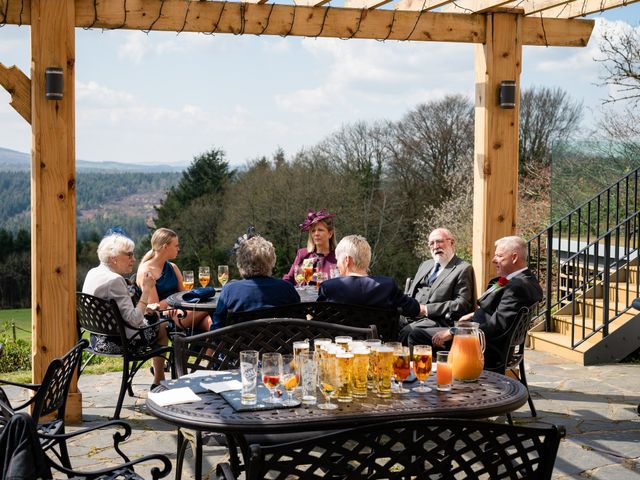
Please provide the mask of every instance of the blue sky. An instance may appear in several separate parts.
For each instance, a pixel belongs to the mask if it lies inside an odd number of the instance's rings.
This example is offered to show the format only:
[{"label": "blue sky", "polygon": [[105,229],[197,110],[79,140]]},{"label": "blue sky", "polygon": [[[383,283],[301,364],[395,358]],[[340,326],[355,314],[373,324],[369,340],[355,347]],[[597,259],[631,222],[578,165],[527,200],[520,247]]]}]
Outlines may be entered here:
[{"label": "blue sky", "polygon": [[[138,163],[189,163],[193,156],[213,147],[225,149],[228,159],[234,166],[263,155],[269,155],[281,146],[287,155],[315,144],[343,125],[361,120],[397,120],[416,104],[454,93],[473,94],[473,45],[447,43],[378,41],[191,34],[163,32],[76,30],[76,35],[76,122],[77,157],[84,160]],[[622,21],[640,29],[640,4],[637,3],[592,17],[598,20],[588,48],[524,47],[521,86],[542,85],[565,88],[574,99],[585,101],[585,127],[598,117],[601,100],[607,96],[606,88],[597,86],[601,66],[595,61],[599,32]],[[25,121],[8,105],[10,95],[0,87],[0,146],[25,152],[31,149],[31,131]],[[0,27],[0,63],[17,66],[29,75],[29,27]]]}]

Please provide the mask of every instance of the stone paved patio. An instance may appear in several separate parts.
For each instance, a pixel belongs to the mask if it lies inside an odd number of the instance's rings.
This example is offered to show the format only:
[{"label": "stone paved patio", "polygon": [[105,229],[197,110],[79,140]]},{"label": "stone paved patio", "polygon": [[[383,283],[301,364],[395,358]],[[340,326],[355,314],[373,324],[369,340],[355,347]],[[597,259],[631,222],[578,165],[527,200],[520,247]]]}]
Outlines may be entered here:
[{"label": "stone paved patio", "polygon": [[[561,444],[554,472],[553,479],[579,479],[620,480],[640,479],[640,419],[636,409],[640,401],[640,365],[610,365],[586,367],[568,363],[563,359],[539,352],[527,351],[526,357],[528,378],[539,417],[532,419],[527,404],[515,413],[513,418],[518,424],[553,423],[566,426],[567,435]],[[152,375],[146,370],[137,374],[134,386],[135,398],[126,397],[122,415],[133,427],[132,438],[124,444],[123,450],[132,457],[153,453],[166,453],[175,462],[175,429],[167,423],[145,414],[144,405]],[[113,411],[119,384],[119,373],[81,376],[80,383],[84,404],[84,426],[105,420]],[[111,433],[94,433],[71,445],[72,463],[77,467],[83,465],[91,467],[112,463],[115,458],[113,449],[108,447],[111,443]],[[205,447],[205,478],[214,478],[215,464],[226,459],[226,449],[219,447]],[[186,460],[182,478],[193,479],[193,462],[189,452]],[[18,394],[10,389],[10,397]]]}]

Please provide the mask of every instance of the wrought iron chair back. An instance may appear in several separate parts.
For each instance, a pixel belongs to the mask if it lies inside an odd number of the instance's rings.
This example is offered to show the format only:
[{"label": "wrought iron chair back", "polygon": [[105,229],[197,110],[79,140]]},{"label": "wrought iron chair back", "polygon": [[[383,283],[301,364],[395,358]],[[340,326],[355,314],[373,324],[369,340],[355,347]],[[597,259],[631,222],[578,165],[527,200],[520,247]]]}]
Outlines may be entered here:
[{"label": "wrought iron chair back", "polygon": [[[551,478],[560,439],[564,436],[564,428],[553,425],[541,427],[526,427],[466,420],[438,419],[428,420],[416,419],[383,423],[349,429],[300,441],[268,446],[252,445],[247,470],[247,480],[269,478],[274,480],[287,479],[417,478],[426,479],[520,479],[539,480]],[[223,478],[235,478],[227,464],[220,464],[219,472]]]},{"label": "wrought iron chair back", "polygon": [[[39,425],[38,429],[39,433],[58,434],[64,433],[64,421],[67,398],[73,376],[80,363],[83,349],[89,344],[86,340],[81,340],[68,352],[62,357],[53,359],[49,365],[40,384],[21,384],[0,379],[0,383],[33,390],[34,394],[29,400],[15,407],[10,404],[4,392],[1,388],[0,405],[4,419],[8,419],[18,411],[31,407],[31,415],[36,424],[41,418],[55,413],[55,419]],[[51,439],[42,441],[44,450],[52,449],[57,446],[58,450],[52,450],[65,465],[69,465],[68,451],[64,440],[57,440]]]},{"label": "wrought iron chair back", "polygon": [[261,308],[253,310],[238,312],[229,312],[227,316],[225,326],[235,325],[235,324],[253,320],[268,318],[293,318],[306,319],[309,309],[309,303],[298,303],[287,305]]},{"label": "wrought iron chair back", "polygon": [[177,337],[174,342],[174,352],[177,376],[181,376],[197,370],[219,370],[239,368],[239,352],[243,350],[255,350],[261,352],[274,352],[291,353],[293,342],[309,339],[346,335],[363,339],[376,337],[375,326],[361,328],[295,318],[271,318],[249,321],[188,337]]},{"label": "wrought iron chair back", "polygon": [[[76,308],[78,327],[80,334],[84,331],[97,335],[109,336],[121,346],[120,353],[107,353],[95,350],[89,345],[84,349],[93,355],[112,356],[123,356],[123,371],[120,390],[116,407],[113,418],[119,418],[126,391],[133,397],[132,383],[136,373],[146,361],[156,356],[165,356],[173,369],[173,363],[171,357],[173,348],[169,346],[162,346],[148,343],[143,339],[146,330],[155,328],[157,324],[139,328],[126,324],[120,313],[117,303],[113,300],[108,301],[104,299],[77,291],[76,296],[77,304]],[[128,337],[126,328],[137,331],[132,337]],[[86,363],[81,368],[80,373],[84,370]]]},{"label": "wrought iron chair back", "polygon": [[[531,317],[529,308],[523,306],[519,311],[511,328],[495,341],[495,342],[501,350],[500,362],[496,365],[489,365],[484,367],[488,370],[503,374],[510,370],[514,374],[525,387],[529,391],[526,376],[526,370],[524,362],[525,345],[526,337],[531,325]],[[532,416],[538,416],[533,401],[529,393],[528,402]],[[507,414],[508,422],[512,423],[511,414]]]},{"label": "wrought iron chair back", "polygon": [[309,304],[310,308],[309,312],[313,320],[356,327],[365,328],[371,325],[375,325],[379,338],[385,341],[396,341],[398,338],[400,314],[398,310],[383,309],[374,307],[359,305],[330,302],[317,302]]}]

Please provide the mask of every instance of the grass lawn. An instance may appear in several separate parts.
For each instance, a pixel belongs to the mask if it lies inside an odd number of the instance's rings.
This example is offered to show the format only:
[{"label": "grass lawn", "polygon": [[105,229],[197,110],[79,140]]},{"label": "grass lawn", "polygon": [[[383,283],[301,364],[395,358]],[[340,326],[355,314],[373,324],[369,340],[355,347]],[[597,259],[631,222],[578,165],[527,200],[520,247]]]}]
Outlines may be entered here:
[{"label": "grass lawn", "polygon": [[[0,309],[0,337],[7,336],[10,340],[13,334],[11,325],[14,321],[16,325],[16,338],[31,342],[31,309],[26,309],[8,309],[4,310]],[[122,368],[122,358],[96,357],[93,364],[86,366],[85,374],[98,374],[107,372],[120,371]],[[0,374],[0,378],[7,380],[21,382],[31,382],[31,370],[19,370],[15,372]]]},{"label": "grass lawn", "polygon": [[31,309],[18,309],[0,310],[0,336],[7,336],[12,338],[12,330],[11,323],[15,321],[16,327],[16,338],[31,341]]}]

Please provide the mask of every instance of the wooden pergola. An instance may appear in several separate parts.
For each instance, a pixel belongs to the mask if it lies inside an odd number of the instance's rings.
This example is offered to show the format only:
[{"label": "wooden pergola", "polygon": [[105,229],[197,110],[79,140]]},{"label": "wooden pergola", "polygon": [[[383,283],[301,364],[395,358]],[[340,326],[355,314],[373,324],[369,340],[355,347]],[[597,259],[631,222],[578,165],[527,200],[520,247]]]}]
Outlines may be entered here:
[{"label": "wooden pergola", "polygon": [[[33,380],[41,379],[51,359],[69,350],[76,340],[75,303],[76,268],[75,109],[75,28],[91,28],[318,37],[412,41],[461,42],[476,44],[475,65],[475,135],[473,257],[477,285],[483,285],[492,274],[491,259],[495,239],[515,233],[518,175],[519,82],[523,45],[583,47],[588,43],[594,23],[577,17],[631,3],[636,0],[525,0],[512,2],[499,0],[397,0],[345,0],[342,7],[324,6],[329,0],[294,0],[295,5],[270,3],[265,0],[234,2],[174,0],[0,0],[0,24],[31,25],[31,68],[30,77],[15,67],[8,68],[0,63],[0,83],[11,95],[11,105],[32,127],[31,207],[32,257]],[[50,67],[61,67],[64,86],[62,100],[48,100],[45,94],[45,70]],[[516,108],[504,109],[498,106],[499,87],[502,80],[516,81]],[[80,419],[82,411],[81,394],[74,383],[71,390],[67,411],[69,419]]]}]

